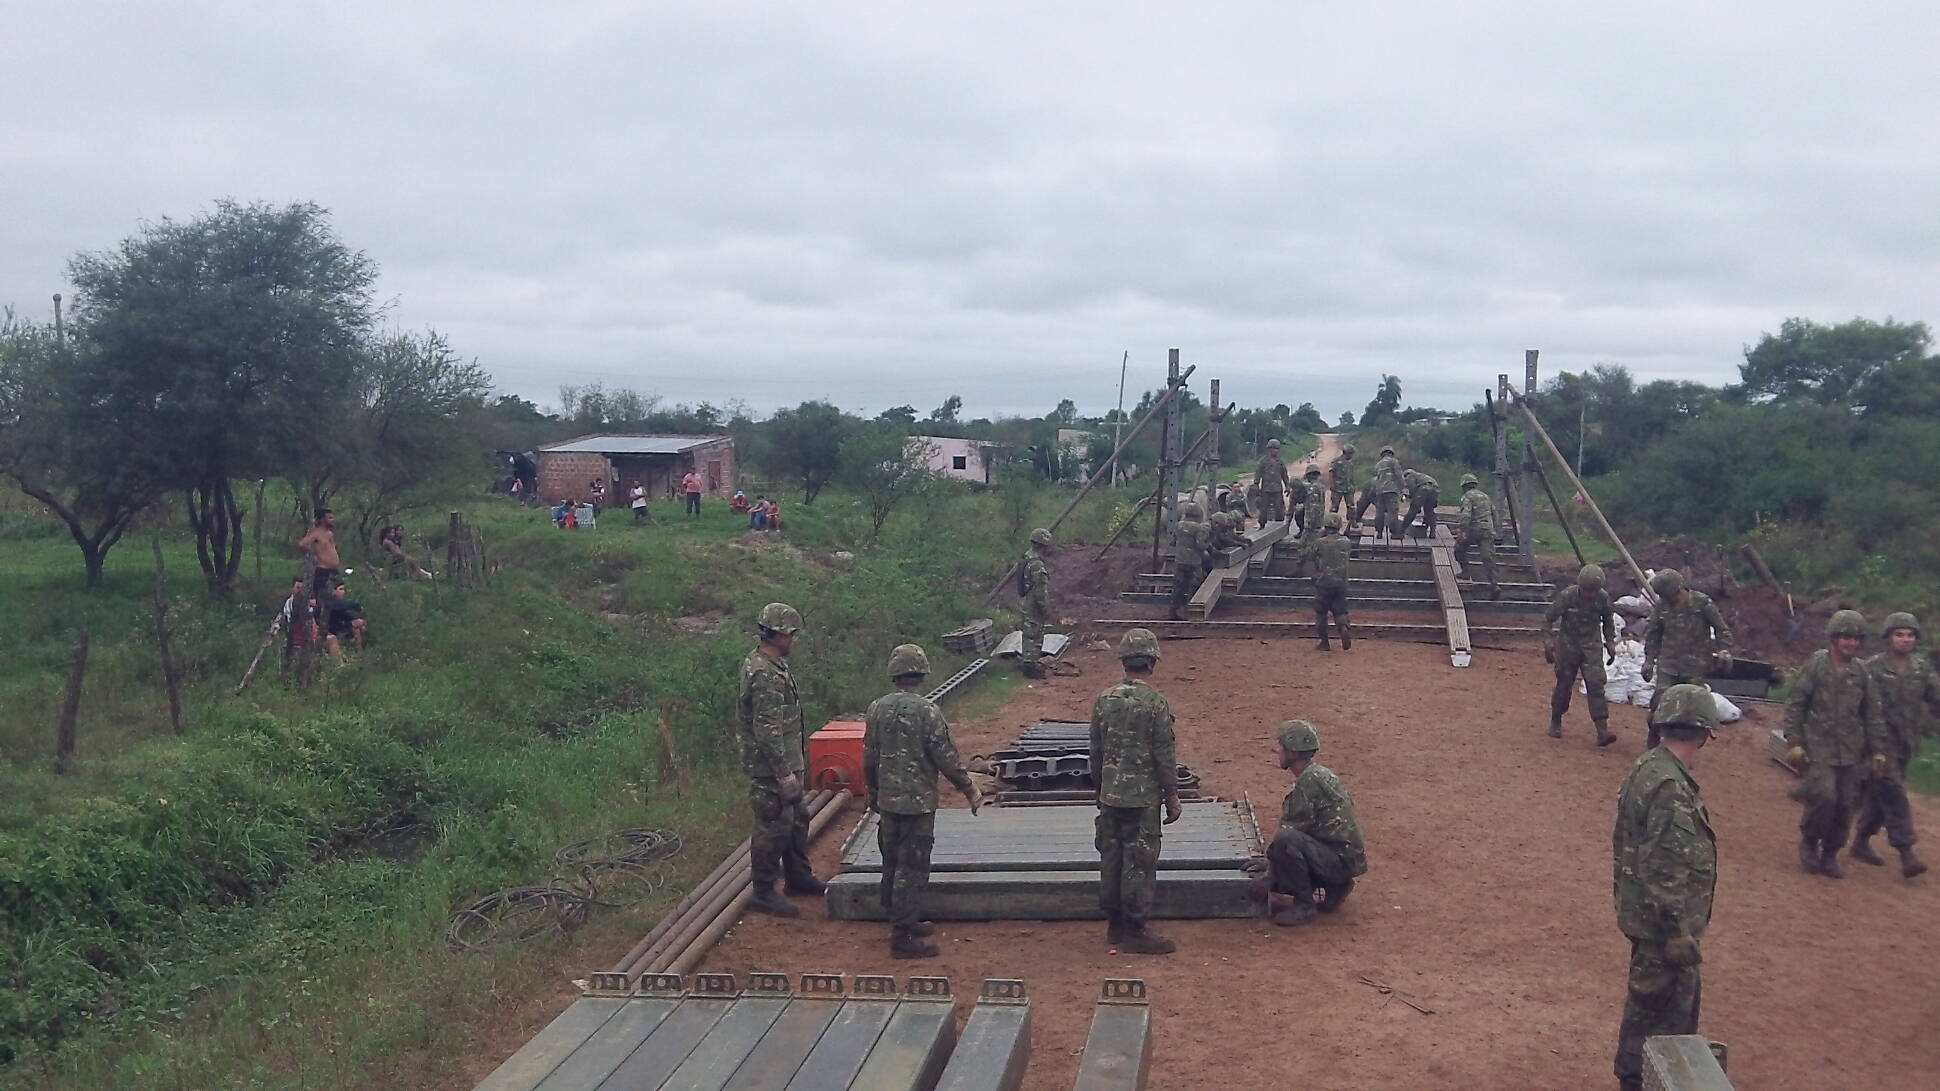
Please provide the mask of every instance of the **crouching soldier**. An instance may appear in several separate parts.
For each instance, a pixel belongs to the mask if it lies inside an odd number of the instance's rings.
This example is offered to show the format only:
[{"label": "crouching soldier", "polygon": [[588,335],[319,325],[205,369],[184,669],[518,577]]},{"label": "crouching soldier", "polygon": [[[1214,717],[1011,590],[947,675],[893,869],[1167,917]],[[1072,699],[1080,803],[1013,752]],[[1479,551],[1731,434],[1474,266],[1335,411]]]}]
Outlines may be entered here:
[{"label": "crouching soldier", "polygon": [[1284,722],[1277,731],[1279,767],[1294,773],[1296,778],[1285,798],[1281,826],[1267,850],[1270,916],[1275,925],[1296,926],[1312,920],[1316,914],[1336,912],[1353,888],[1355,879],[1368,871],[1363,839],[1350,795],[1334,772],[1314,760],[1321,745],[1315,727],[1302,720]]},{"label": "crouching soldier", "polygon": [[887,670],[897,690],[872,702],[866,713],[862,774],[870,793],[869,808],[878,813],[878,845],[882,859],[881,899],[891,918],[890,956],[900,959],[935,957],[937,948],[925,939],[935,928],[921,918],[921,899],[929,877],[937,801],[937,777],[940,773],[963,794],[973,815],[980,809],[982,797],[962,763],[941,711],[919,692],[930,667],[922,647],[908,643],[891,650]]}]

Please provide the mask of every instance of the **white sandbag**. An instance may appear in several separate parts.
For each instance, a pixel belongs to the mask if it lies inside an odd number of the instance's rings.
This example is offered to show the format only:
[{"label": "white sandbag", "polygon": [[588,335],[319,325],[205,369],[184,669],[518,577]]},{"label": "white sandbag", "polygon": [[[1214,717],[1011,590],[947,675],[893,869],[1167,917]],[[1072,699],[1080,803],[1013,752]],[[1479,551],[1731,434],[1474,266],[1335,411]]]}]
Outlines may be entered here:
[{"label": "white sandbag", "polygon": [[1710,691],[1714,701],[1719,722],[1724,723],[1733,723],[1739,721],[1743,715],[1742,710],[1725,696],[1714,691]]},{"label": "white sandbag", "polygon": [[1644,609],[1649,609],[1649,602],[1640,595],[1626,595],[1617,599],[1613,605]]}]

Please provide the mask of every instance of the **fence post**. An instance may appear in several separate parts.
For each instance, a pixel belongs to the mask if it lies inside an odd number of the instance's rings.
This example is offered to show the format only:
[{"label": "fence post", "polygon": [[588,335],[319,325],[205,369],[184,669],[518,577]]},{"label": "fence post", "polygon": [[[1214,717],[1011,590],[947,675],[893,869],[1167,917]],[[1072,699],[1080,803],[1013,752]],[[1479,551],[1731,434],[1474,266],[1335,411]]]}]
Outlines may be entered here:
[{"label": "fence post", "polygon": [[74,639],[69,677],[58,721],[54,769],[56,773],[63,774],[69,771],[76,746],[77,718],[90,644],[89,630],[84,627],[77,631]]}]

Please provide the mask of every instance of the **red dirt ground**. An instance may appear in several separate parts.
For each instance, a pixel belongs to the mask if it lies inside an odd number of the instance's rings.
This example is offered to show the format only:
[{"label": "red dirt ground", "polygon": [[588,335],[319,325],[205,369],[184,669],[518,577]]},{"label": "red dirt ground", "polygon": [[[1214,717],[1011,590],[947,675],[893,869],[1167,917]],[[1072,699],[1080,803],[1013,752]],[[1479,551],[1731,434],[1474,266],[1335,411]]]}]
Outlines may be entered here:
[{"label": "red dirt ground", "polygon": [[[1453,670],[1439,647],[1374,639],[1324,658],[1306,641],[1169,641],[1157,683],[1178,713],[1181,758],[1201,773],[1206,791],[1251,798],[1270,822],[1286,783],[1269,758],[1270,729],[1285,717],[1311,718],[1324,734],[1323,758],[1355,793],[1372,867],[1341,914],[1293,931],[1246,919],[1162,923],[1181,950],[1163,959],[1108,955],[1100,922],[941,924],[942,957],[924,963],[889,960],[884,925],[829,922],[811,905],[801,920],[748,919],[709,957],[707,969],[947,974],[968,994],[984,976],[1025,978],[1035,1002],[1030,1088],[1069,1087],[1102,978],[1137,975],[1149,981],[1156,1020],[1152,1087],[1552,1088],[1607,1084],[1628,950],[1612,919],[1608,838],[1617,784],[1642,747],[1642,710],[1618,707],[1619,744],[1597,751],[1579,703],[1560,743],[1543,736],[1549,675],[1535,652],[1479,651],[1471,669]],[[1891,870],[1852,864],[1839,882],[1797,872],[1788,775],[1765,760],[1762,738],[1777,713],[1757,710],[1703,751],[1696,768],[1718,829],[1721,869],[1715,916],[1705,943],[1704,1033],[1729,1043],[1736,1085],[1763,1089],[1940,1086],[1940,930],[1940,871],[1909,884]],[[956,726],[963,752],[987,752],[1036,717],[1081,718],[1115,666],[1104,651],[1077,649],[1086,674],[1034,685],[993,716]],[[1361,976],[1392,985],[1435,1013],[1424,1016],[1360,983]],[[859,808],[817,846],[826,869]],[[1917,799],[1916,821],[1940,829],[1940,805]]]}]

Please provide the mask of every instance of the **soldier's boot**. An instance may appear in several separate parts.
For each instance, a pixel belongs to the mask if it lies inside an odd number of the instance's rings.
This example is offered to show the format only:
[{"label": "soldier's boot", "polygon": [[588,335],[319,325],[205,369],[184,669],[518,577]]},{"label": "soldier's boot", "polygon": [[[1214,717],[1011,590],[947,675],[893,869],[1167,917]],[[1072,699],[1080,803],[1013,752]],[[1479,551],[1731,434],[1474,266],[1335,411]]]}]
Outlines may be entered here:
[{"label": "soldier's boot", "polygon": [[1820,857],[1818,870],[1827,877],[1839,879],[1844,878],[1844,873],[1838,862],[1838,852],[1836,848],[1826,847]]},{"label": "soldier's boot", "polygon": [[820,896],[826,893],[826,884],[815,876],[811,871],[804,870],[797,873],[788,875],[783,883],[786,894],[798,896]]},{"label": "soldier's boot", "polygon": [[1617,736],[1609,727],[1607,719],[1599,719],[1593,721],[1596,731],[1596,746],[1603,747],[1612,744],[1617,740]]},{"label": "soldier's boot", "polygon": [[1272,896],[1271,905],[1272,912],[1270,918],[1273,924],[1284,927],[1296,927],[1310,922],[1318,916],[1318,909],[1310,896],[1277,894]]},{"label": "soldier's boot", "polygon": [[1329,634],[1328,625],[1325,614],[1317,614],[1316,619],[1316,624],[1318,635],[1318,650],[1325,651],[1332,651],[1329,640]]},{"label": "soldier's boot", "polygon": [[1902,876],[1909,879],[1916,877],[1928,871],[1928,866],[1921,861],[1915,856],[1911,846],[1899,848]]},{"label": "soldier's boot", "polygon": [[1562,724],[1560,715],[1553,712],[1547,730],[1547,737],[1554,739],[1558,739],[1562,738]]},{"label": "soldier's boot", "polygon": [[935,934],[936,928],[932,921],[919,921],[910,927],[908,931],[912,936],[921,937],[927,937]]},{"label": "soldier's boot", "polygon": [[1802,837],[1799,846],[1799,860],[1802,870],[1811,873],[1819,872],[1819,860],[1820,856],[1817,840],[1807,837]]},{"label": "soldier's boot", "polygon": [[1124,927],[1124,935],[1118,946],[1122,953],[1131,954],[1163,955],[1173,953],[1176,949],[1176,942],[1152,932],[1142,925],[1134,925],[1127,921]]},{"label": "soldier's boot", "polygon": [[1108,943],[1113,946],[1121,945],[1125,940],[1128,934],[1126,926],[1122,916],[1116,913],[1112,913],[1108,915],[1107,937]]},{"label": "soldier's boot", "polygon": [[1345,621],[1338,621],[1337,624],[1339,630],[1342,650],[1351,650],[1353,639],[1349,623]]},{"label": "soldier's boot", "polygon": [[1864,863],[1876,866],[1883,866],[1886,862],[1873,848],[1870,843],[1870,837],[1862,837],[1855,840],[1848,850],[1851,857]]},{"label": "soldier's boot", "polygon": [[1337,911],[1351,892],[1354,886],[1354,880],[1350,878],[1343,880],[1338,884],[1328,886],[1325,890],[1323,899],[1317,906],[1318,912],[1330,914]]},{"label": "soldier's boot", "polygon": [[897,959],[916,959],[936,957],[939,952],[935,945],[912,934],[911,930],[893,928],[890,946],[891,957]]},{"label": "soldier's boot", "polygon": [[748,911],[786,918],[800,917],[800,910],[774,890],[772,883],[755,884],[751,897],[746,906]]}]

